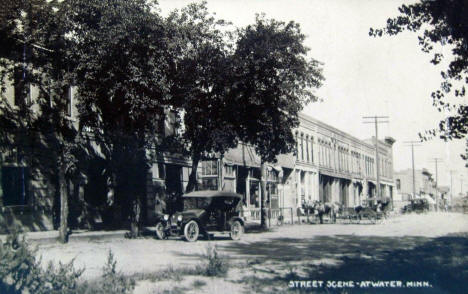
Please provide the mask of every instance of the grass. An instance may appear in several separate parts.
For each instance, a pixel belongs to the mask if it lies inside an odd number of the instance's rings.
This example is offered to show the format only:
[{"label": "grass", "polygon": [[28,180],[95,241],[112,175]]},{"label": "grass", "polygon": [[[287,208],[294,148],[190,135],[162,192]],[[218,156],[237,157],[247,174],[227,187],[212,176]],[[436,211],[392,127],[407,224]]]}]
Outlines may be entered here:
[{"label": "grass", "polygon": [[196,280],[192,283],[192,287],[196,289],[202,288],[202,287],[206,285],[206,282],[201,280]]},{"label": "grass", "polygon": [[195,276],[221,277],[225,277],[229,269],[230,265],[227,259],[219,254],[216,247],[208,246],[207,245],[206,252],[203,256],[203,261],[202,263],[192,267],[185,267],[175,268],[171,265],[161,271],[146,273],[139,273],[133,274],[130,278],[138,281],[147,280],[154,282],[169,280],[173,280],[178,282],[182,281],[184,276],[190,275]]}]

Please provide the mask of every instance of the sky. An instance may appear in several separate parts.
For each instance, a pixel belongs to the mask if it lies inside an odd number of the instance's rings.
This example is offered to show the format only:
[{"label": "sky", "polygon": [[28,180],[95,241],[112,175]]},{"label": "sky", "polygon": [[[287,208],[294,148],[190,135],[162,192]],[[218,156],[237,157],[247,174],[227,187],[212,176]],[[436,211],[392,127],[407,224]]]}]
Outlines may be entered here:
[{"label": "sky", "polygon": [[[398,15],[398,7],[404,2],[400,0],[212,0],[208,0],[208,9],[218,17],[232,22],[235,26],[242,27],[254,22],[256,13],[265,13],[267,17],[285,21],[292,20],[300,24],[303,32],[307,37],[304,43],[310,48],[309,56],[322,62],[325,79],[323,86],[316,92],[322,101],[310,104],[304,108],[304,113],[342,130],[358,138],[364,139],[375,135],[374,124],[363,124],[362,116],[389,116],[389,123],[379,125],[379,139],[390,136],[396,140],[394,147],[394,167],[396,171],[412,167],[411,149],[404,141],[419,140],[418,133],[436,127],[443,115],[432,106],[431,92],[438,88],[441,80],[440,73],[444,65],[435,66],[430,63],[431,55],[422,52],[418,44],[417,34],[408,32],[390,37],[373,38],[368,35],[370,27],[379,28],[385,25],[387,18]],[[452,170],[452,182],[454,194],[468,190],[468,171],[460,156],[465,150],[465,140],[445,142],[439,139],[434,139],[414,147],[415,169],[425,168],[435,174],[435,164],[433,158],[440,158],[438,165],[438,185],[450,185],[450,171]],[[175,8],[180,8],[193,1],[177,0],[158,0],[163,14]],[[450,48],[442,48],[444,55],[450,55]]]}]

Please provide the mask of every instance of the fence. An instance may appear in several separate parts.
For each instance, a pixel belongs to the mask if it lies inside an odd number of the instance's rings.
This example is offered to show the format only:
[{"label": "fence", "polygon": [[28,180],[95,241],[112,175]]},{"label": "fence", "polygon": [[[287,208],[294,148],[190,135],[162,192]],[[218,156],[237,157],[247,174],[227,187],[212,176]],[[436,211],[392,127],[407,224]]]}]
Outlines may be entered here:
[{"label": "fence", "polygon": [[[295,216],[293,208],[287,207],[289,208],[281,208],[273,209],[265,208],[265,214],[267,223],[273,226],[278,225],[284,223],[293,223],[298,220],[296,216]],[[250,209],[244,209],[243,214],[247,221],[256,222],[260,222],[261,218],[261,213],[259,208],[252,208]]]},{"label": "fence", "polygon": [[[313,223],[317,223],[318,219],[315,215],[302,211],[290,207],[281,208],[273,209],[265,208],[265,213],[267,224],[274,226],[284,224],[292,224]],[[243,215],[247,221],[252,222],[260,222],[261,218],[260,208],[252,208],[250,209],[244,209]],[[327,216],[323,218],[328,222]]]}]

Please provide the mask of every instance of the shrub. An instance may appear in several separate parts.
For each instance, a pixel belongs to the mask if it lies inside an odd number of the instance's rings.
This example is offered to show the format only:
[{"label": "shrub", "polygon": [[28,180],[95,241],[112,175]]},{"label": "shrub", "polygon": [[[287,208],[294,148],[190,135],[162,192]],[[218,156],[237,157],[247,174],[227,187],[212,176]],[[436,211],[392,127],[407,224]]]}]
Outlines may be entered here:
[{"label": "shrub", "polygon": [[206,265],[204,274],[207,276],[225,276],[227,273],[229,269],[229,264],[225,257],[220,256],[217,250],[216,246],[208,246],[206,252],[205,256],[204,256],[207,262]]},{"label": "shrub", "polygon": [[75,293],[78,286],[77,282],[84,270],[76,270],[73,264],[73,260],[67,264],[60,264],[57,269],[50,263],[45,271],[42,269],[41,260],[37,260],[35,256],[36,250],[30,248],[24,237],[20,240],[18,231],[14,229],[9,234],[5,242],[0,242],[0,293],[61,293]]},{"label": "shrub", "polygon": [[131,278],[126,277],[121,273],[117,272],[116,267],[116,261],[114,260],[114,256],[110,250],[109,252],[107,262],[105,266],[103,267],[102,286],[99,293],[109,293],[120,294],[131,293],[135,286],[135,280]]}]

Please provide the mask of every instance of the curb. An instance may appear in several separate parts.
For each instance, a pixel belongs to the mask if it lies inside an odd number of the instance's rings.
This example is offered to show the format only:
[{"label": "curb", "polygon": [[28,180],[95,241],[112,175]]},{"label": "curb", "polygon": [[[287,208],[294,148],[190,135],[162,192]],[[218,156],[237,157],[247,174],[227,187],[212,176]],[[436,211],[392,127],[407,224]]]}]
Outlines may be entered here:
[{"label": "curb", "polygon": [[[103,240],[116,239],[124,238],[128,231],[124,230],[119,230],[117,231],[80,231],[72,232],[69,236],[69,243],[81,241],[85,241],[86,242]],[[58,239],[59,235],[58,231],[48,231],[44,232],[29,232],[20,234],[20,239],[24,236],[27,242],[34,244],[52,244],[59,243]],[[7,235],[0,235],[0,241],[5,242]]]}]

